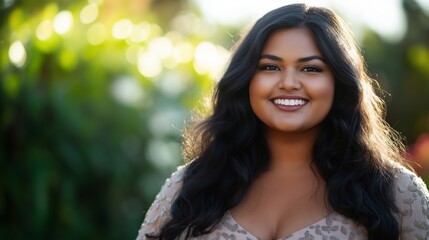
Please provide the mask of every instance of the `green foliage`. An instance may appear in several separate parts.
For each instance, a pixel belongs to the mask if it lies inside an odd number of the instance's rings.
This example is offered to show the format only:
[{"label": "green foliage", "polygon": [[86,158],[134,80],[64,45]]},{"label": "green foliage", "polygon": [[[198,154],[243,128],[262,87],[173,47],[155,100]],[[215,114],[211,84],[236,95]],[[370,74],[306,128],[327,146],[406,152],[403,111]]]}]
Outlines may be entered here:
[{"label": "green foliage", "polygon": [[429,100],[429,17],[417,3],[413,0],[404,0],[403,5],[407,20],[407,29],[405,35],[400,41],[393,43],[384,41],[376,33],[370,32],[367,33],[363,42],[365,55],[370,72],[375,73],[377,79],[381,84],[382,88],[387,90],[386,98],[387,104],[387,120],[393,127],[406,137],[406,143],[410,145],[409,160],[416,163],[421,166],[414,165],[416,170],[420,175],[429,176],[429,144],[427,136],[429,132],[429,110],[428,106]]},{"label": "green foliage", "polygon": [[[184,120],[189,118],[189,112],[204,95],[208,94],[212,86],[212,78],[207,69],[199,69],[193,56],[197,47],[205,37],[197,34],[198,29],[192,32],[182,32],[158,26],[156,21],[165,22],[175,20],[174,16],[167,16],[161,21],[146,1],[130,1],[130,6],[124,6],[118,1],[95,5],[98,11],[91,23],[83,23],[82,10],[91,4],[73,1],[69,3],[48,1],[40,2],[29,1],[16,3],[8,9],[2,9],[0,32],[0,67],[2,72],[0,83],[0,130],[1,134],[0,165],[0,239],[130,239],[135,238],[145,213],[164,180],[181,163],[180,138]],[[136,30],[132,33],[126,31],[127,25],[121,25],[114,34],[115,24],[122,20]],[[72,26],[67,30],[67,15],[72,16]],[[65,9],[66,17],[55,23],[56,19]],[[169,48],[170,52],[149,52]],[[194,21],[201,21],[198,17],[194,16]],[[162,45],[151,48],[154,43]]]},{"label": "green foliage", "polygon": [[377,74],[377,78],[383,87],[392,95],[387,97],[388,109],[388,120],[396,129],[404,134],[410,143],[414,142],[419,135],[423,132],[429,132],[429,112],[428,108],[429,96],[429,17],[417,4],[414,0],[404,0],[403,3],[407,19],[407,31],[404,36],[400,41],[393,43],[387,42],[378,37],[377,33],[368,32],[363,42],[366,58],[371,72]]}]

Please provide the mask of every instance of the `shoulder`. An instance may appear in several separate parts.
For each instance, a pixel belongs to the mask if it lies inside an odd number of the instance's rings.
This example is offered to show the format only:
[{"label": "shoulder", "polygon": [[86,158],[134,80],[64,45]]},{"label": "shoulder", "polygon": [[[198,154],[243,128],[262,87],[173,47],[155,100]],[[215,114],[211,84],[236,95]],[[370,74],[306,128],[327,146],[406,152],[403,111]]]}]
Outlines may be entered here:
[{"label": "shoulder", "polygon": [[409,170],[404,167],[397,167],[394,172],[395,179],[394,184],[394,188],[395,194],[399,200],[402,200],[401,204],[411,204],[417,200],[421,200],[423,204],[429,202],[429,193],[426,185],[420,177],[413,172]]},{"label": "shoulder", "polygon": [[179,190],[182,184],[183,177],[187,167],[184,164],[183,166],[179,166],[172,174],[169,178],[167,178],[164,184],[161,189],[161,192],[165,191],[172,192],[170,191],[177,192],[178,189]]},{"label": "shoulder", "polygon": [[160,203],[165,203],[162,205],[167,205],[165,204],[171,205],[171,204],[176,197],[181,188],[182,184],[183,177],[186,170],[186,166],[179,166],[176,171],[174,171],[170,177],[166,179],[160,191],[156,197],[152,205],[156,205]]},{"label": "shoulder", "polygon": [[145,234],[153,235],[159,233],[159,231],[166,221],[167,222],[170,218],[170,209],[172,204],[180,191],[182,184],[183,177],[186,170],[186,166],[180,166],[165,182],[157,196],[147,212],[144,220],[138,233],[137,240],[143,240],[147,239]]},{"label": "shoulder", "polygon": [[413,172],[403,167],[398,167],[395,171],[394,193],[397,207],[399,211],[398,218],[401,230],[401,235],[407,239],[406,237],[410,237],[414,239],[427,239],[429,236],[429,193],[426,185],[420,177],[419,177]]}]

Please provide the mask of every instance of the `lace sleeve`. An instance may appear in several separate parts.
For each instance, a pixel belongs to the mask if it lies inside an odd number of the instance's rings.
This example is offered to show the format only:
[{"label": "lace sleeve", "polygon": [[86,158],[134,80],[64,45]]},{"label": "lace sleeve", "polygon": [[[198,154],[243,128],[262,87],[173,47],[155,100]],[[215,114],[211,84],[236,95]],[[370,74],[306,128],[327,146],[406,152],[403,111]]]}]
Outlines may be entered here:
[{"label": "lace sleeve", "polygon": [[147,240],[146,234],[158,234],[159,230],[162,226],[170,217],[170,207],[178,192],[181,186],[183,174],[186,169],[182,166],[175,172],[172,175],[164,184],[149,209],[138,233],[137,240]]},{"label": "lace sleeve", "polygon": [[395,190],[396,198],[396,203],[400,211],[399,216],[400,232],[400,239],[406,240],[410,239],[423,240],[429,239],[429,212],[428,208],[429,204],[429,193],[425,184],[418,176],[408,170],[402,169],[397,175],[396,192]]}]

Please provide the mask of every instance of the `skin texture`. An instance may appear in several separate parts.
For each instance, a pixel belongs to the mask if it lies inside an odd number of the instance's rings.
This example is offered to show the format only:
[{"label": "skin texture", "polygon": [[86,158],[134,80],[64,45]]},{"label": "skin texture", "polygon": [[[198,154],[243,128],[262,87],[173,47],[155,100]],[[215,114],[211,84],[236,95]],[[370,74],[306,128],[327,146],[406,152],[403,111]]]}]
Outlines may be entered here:
[{"label": "skin texture", "polygon": [[[251,106],[256,115],[265,125],[265,135],[271,155],[269,171],[256,179],[245,199],[235,208],[231,212],[236,221],[254,235],[264,239],[275,239],[286,236],[304,227],[316,222],[330,214],[331,210],[325,203],[326,197],[324,193],[325,183],[311,166],[313,145],[319,134],[319,125],[327,115],[331,108],[334,96],[334,78],[332,72],[325,63],[310,31],[305,28],[293,28],[276,31],[270,36],[263,49],[259,63],[259,68],[250,82],[249,93]],[[274,99],[300,100],[290,106],[274,103]]]},{"label": "skin texture", "polygon": [[[314,131],[326,116],[331,108],[334,94],[334,78],[332,72],[324,62],[318,58],[323,58],[314,40],[311,32],[305,28],[293,28],[274,32],[267,42],[263,50],[259,64],[259,68],[251,81],[249,91],[251,107],[259,119],[268,127],[266,131],[280,131],[286,134],[291,133],[295,134],[310,131]],[[306,101],[306,104],[301,107],[292,107],[286,108],[273,103],[274,98],[300,98]],[[316,57],[313,59],[305,59],[309,57]]]}]

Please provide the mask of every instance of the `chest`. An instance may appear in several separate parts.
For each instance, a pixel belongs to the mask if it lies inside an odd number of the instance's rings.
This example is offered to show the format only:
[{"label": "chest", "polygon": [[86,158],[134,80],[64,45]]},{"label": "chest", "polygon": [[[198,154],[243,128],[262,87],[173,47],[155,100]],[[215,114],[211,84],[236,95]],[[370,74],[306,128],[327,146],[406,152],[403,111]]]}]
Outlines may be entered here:
[{"label": "chest", "polygon": [[266,175],[255,181],[245,199],[235,208],[231,210],[232,217],[243,227],[263,239],[274,239],[288,235],[325,218],[330,214],[330,209],[326,204],[324,192],[325,186],[324,182],[316,177],[312,172],[306,172],[302,173],[293,173],[289,175],[275,176],[277,175]]},{"label": "chest", "polygon": [[[274,239],[285,240],[314,239],[347,239],[362,240],[367,239],[365,229],[349,219],[342,216],[334,212],[327,217],[298,230],[290,234],[275,238],[261,236],[239,224],[231,215],[230,211],[227,211],[221,221],[212,232],[197,238],[191,238],[196,240],[205,239],[225,239],[248,240],[270,240]],[[259,222],[263,222],[265,220],[260,218]]]}]

